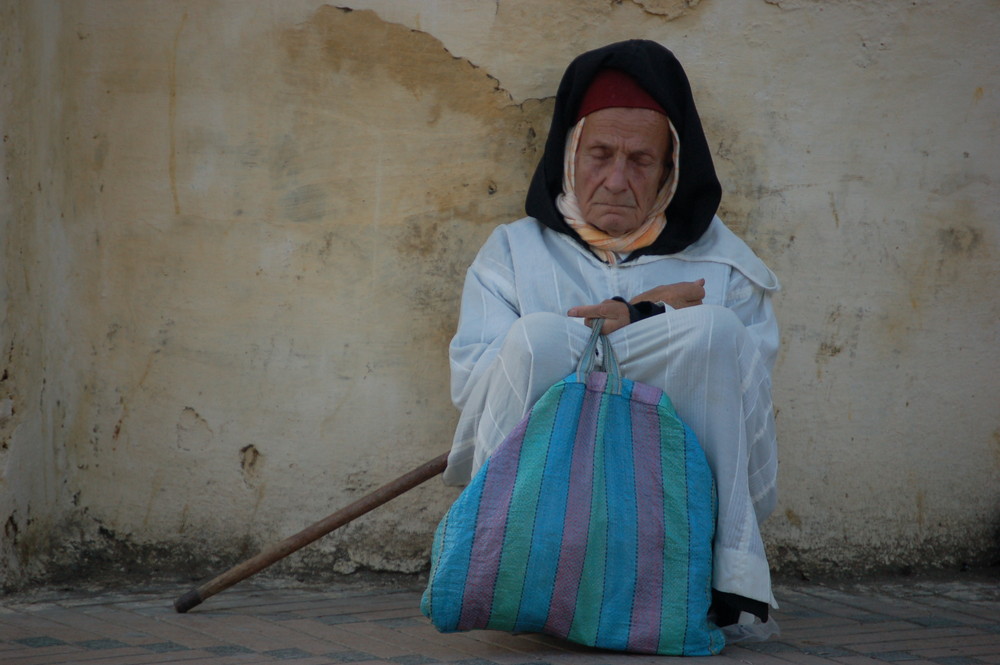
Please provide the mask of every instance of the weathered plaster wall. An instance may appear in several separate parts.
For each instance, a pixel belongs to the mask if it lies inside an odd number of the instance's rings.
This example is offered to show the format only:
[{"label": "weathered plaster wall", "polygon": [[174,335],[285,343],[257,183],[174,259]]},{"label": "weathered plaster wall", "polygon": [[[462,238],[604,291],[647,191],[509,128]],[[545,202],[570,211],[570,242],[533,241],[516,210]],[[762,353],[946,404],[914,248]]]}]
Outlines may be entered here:
[{"label": "weathered plaster wall", "polygon": [[[997,158],[999,21],[993,2],[652,1],[342,2],[342,9],[312,2],[2,2],[0,233],[4,307],[0,330],[0,513],[4,585],[89,566],[197,564],[229,562],[314,520],[447,448],[456,416],[447,397],[446,345],[455,325],[463,271],[492,227],[521,215],[523,193],[547,129],[551,97],[565,64],[581,50],[633,36],[657,39],[675,51],[688,68],[725,188],[723,216],[773,267],[786,284],[777,304],[785,336],[775,380],[781,455],[782,505],[765,529],[775,564],[787,570],[983,562],[995,553],[1000,519],[1000,333]],[[318,569],[419,570],[425,563],[431,530],[456,492],[431,483],[315,545],[288,565]]]}]

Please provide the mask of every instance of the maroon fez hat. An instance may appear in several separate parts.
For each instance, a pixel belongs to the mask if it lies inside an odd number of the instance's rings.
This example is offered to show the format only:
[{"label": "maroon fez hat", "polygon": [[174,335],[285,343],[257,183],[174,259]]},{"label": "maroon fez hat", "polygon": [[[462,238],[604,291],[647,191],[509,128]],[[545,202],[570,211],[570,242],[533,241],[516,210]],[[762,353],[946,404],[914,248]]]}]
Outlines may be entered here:
[{"label": "maroon fez hat", "polygon": [[577,122],[586,115],[602,109],[616,107],[649,109],[667,115],[662,106],[643,88],[629,75],[618,69],[605,68],[598,71],[592,80],[581,102],[577,115]]}]

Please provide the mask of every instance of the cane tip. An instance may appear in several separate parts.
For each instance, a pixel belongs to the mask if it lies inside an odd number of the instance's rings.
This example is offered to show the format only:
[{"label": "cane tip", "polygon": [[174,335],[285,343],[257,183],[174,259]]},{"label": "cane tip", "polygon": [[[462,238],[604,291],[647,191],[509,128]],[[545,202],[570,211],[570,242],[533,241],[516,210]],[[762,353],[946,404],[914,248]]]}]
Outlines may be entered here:
[{"label": "cane tip", "polygon": [[184,613],[200,604],[203,601],[197,589],[193,589],[175,600],[173,605],[177,613]]}]

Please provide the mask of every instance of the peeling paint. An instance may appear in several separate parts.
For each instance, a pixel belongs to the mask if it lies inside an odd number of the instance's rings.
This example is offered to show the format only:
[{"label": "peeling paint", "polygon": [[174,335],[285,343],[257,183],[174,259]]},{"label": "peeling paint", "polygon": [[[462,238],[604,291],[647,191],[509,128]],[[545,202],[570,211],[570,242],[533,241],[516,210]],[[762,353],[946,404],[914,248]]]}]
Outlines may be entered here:
[{"label": "peeling paint", "polygon": [[192,407],[184,407],[176,426],[176,444],[179,449],[187,453],[202,451],[210,447],[214,434],[206,420]]},{"label": "peeling paint", "polygon": [[[646,13],[656,16],[663,17],[668,20],[673,20],[683,16],[698,6],[700,0],[629,0],[643,9]],[[619,4],[622,0],[612,0]]]},{"label": "peeling paint", "polygon": [[262,472],[262,468],[263,457],[259,450],[252,443],[240,449],[239,453],[240,461],[240,466],[244,481],[249,486],[254,486],[258,481]]}]

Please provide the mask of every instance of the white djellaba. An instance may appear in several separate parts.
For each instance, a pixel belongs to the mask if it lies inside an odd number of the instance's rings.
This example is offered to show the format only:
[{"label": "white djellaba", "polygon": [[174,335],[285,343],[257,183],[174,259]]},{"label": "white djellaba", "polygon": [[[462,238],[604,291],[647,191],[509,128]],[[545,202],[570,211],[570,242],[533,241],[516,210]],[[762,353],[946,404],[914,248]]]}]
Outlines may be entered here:
[{"label": "white djellaba", "polygon": [[648,255],[611,266],[597,259],[576,241],[527,219],[498,227],[479,252],[466,277],[459,327],[450,347],[453,401],[462,410],[444,480],[464,485],[549,387],[573,372],[590,333],[582,321],[559,313],[577,304],[599,302],[616,295],[640,293],[662,284],[705,279],[706,295],[702,305],[666,312],[621,328],[609,335],[626,378],[658,387],[670,397],[680,418],[693,430],[705,452],[718,486],[719,514],[714,553],[713,588],[774,605],[768,565],[758,525],[773,511],[776,500],[777,456],[770,379],[778,345],[778,331],[769,296],[779,288],[776,277],[717,217],[699,241],[673,255]]}]

